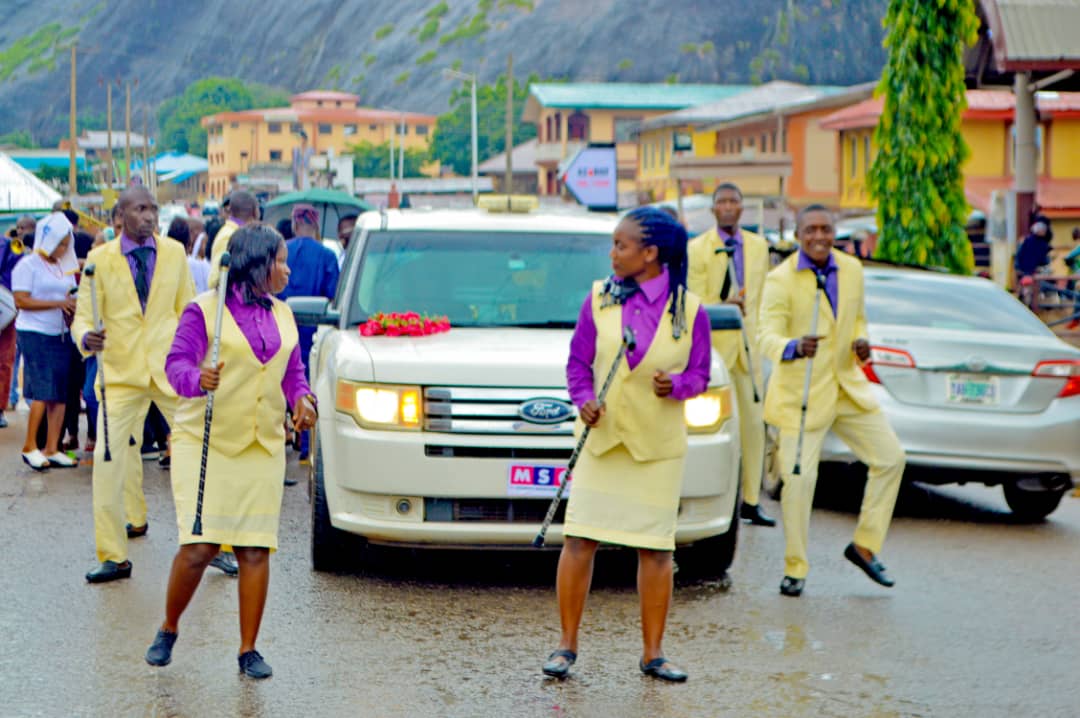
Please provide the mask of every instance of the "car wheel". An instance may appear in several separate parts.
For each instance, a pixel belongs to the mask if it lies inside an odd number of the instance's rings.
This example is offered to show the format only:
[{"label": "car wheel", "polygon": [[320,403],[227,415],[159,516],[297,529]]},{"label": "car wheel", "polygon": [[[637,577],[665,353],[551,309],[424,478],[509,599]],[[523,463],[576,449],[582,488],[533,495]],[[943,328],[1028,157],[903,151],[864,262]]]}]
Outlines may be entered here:
[{"label": "car wheel", "polygon": [[763,491],[774,500],[780,500],[782,492],[782,486],[781,465],[779,447],[779,430],[771,426],[766,426],[765,453],[763,477]]},{"label": "car wheel", "polygon": [[680,578],[705,579],[722,577],[732,564],[736,548],[739,525],[741,521],[739,517],[739,508],[741,504],[741,490],[736,495],[730,527],[725,533],[695,542],[690,545],[677,549],[675,559],[678,565]]},{"label": "car wheel", "polygon": [[338,571],[348,568],[353,558],[357,553],[355,549],[361,539],[335,528],[330,521],[325,489],[324,465],[322,459],[320,442],[316,441],[312,465],[313,481],[312,502],[311,555],[313,568],[317,571]]},{"label": "car wheel", "polygon": [[1015,482],[1003,483],[1004,496],[1007,503],[1015,516],[1024,520],[1035,521],[1043,519],[1056,509],[1067,490],[1067,487],[1057,489],[1037,491],[1026,490],[1022,488]]}]

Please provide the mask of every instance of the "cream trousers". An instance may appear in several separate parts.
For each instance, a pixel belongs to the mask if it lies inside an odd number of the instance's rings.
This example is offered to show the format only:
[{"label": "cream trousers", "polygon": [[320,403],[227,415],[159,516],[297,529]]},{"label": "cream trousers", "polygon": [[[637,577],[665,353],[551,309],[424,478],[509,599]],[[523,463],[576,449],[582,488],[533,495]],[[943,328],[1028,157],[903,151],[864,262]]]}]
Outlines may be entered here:
[{"label": "cream trousers", "polygon": [[875,553],[880,551],[888,530],[905,465],[904,453],[895,434],[881,411],[865,412],[841,392],[831,424],[818,430],[806,430],[802,447],[800,475],[793,475],[798,434],[797,430],[781,430],[779,449],[783,474],[782,511],[785,539],[785,575],[801,579],[807,576],[809,568],[807,553],[809,522],[823,443],[830,428],[868,468],[868,475],[854,537],[854,543]]},{"label": "cream trousers", "polygon": [[742,501],[748,504],[756,506],[759,502],[763,471],[766,429],[763,418],[763,383],[758,381],[759,401],[755,403],[753,387],[750,374],[740,367],[729,369],[738,408],[742,463]]}]

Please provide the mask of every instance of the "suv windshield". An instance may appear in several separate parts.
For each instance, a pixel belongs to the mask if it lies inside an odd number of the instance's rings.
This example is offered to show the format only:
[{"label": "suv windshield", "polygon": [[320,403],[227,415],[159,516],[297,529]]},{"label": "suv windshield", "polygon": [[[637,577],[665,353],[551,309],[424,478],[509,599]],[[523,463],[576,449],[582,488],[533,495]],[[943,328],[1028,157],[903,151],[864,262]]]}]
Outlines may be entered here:
[{"label": "suv windshield", "polygon": [[866,315],[870,323],[984,332],[999,332],[1029,335],[1044,335],[1051,333],[1044,323],[1010,295],[989,282],[979,281],[952,282],[920,278],[910,273],[898,274],[876,274],[866,273]]},{"label": "suv windshield", "polygon": [[435,316],[446,315],[455,327],[523,326],[573,327],[592,282],[610,274],[610,235],[603,234],[520,233],[471,231],[374,231],[367,235],[360,271],[349,305],[349,322],[356,325],[375,312],[414,312]]}]

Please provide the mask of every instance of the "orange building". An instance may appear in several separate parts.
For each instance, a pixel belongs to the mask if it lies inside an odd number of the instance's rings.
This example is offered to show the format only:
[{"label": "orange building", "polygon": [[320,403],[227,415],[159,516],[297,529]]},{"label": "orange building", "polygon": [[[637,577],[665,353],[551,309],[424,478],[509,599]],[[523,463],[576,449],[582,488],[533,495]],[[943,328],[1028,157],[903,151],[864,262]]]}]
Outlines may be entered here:
[{"label": "orange building", "polygon": [[396,147],[402,139],[406,148],[427,148],[437,118],[431,115],[361,107],[357,95],[334,91],[314,90],[291,96],[289,107],[226,112],[204,117],[201,122],[208,132],[208,192],[211,197],[223,197],[241,177],[260,167],[285,170],[292,168],[294,149],[315,155],[338,154],[363,141],[380,144],[389,142],[393,134]]},{"label": "orange building", "polygon": [[[1056,243],[1067,240],[1080,215],[1080,114],[1080,93],[1039,92],[1035,97],[1039,120],[1036,126],[1037,186],[1036,199],[1052,222]],[[967,108],[962,116],[961,132],[970,149],[970,155],[963,165],[965,192],[969,205],[984,212],[988,211],[991,192],[1008,190],[1013,184],[1014,120],[1015,96],[1009,91],[967,90]],[[822,126],[840,132],[837,159],[841,167],[841,196],[839,204],[842,208],[872,210],[874,205],[867,188],[867,174],[877,150],[873,135],[883,109],[883,99],[875,98],[833,113],[822,121]]]},{"label": "orange building", "polygon": [[[681,184],[683,193],[708,192],[723,181],[736,182],[747,196],[779,199],[781,204],[799,206],[819,202],[835,204],[839,198],[840,184],[836,155],[837,132],[820,127],[819,120],[837,109],[871,97],[873,84],[850,87],[808,86],[782,81],[773,81],[723,100],[644,121],[639,132],[642,162],[639,171],[639,187],[660,199],[672,199]],[[669,160],[660,163],[650,162],[650,145],[657,142],[674,147]]]}]

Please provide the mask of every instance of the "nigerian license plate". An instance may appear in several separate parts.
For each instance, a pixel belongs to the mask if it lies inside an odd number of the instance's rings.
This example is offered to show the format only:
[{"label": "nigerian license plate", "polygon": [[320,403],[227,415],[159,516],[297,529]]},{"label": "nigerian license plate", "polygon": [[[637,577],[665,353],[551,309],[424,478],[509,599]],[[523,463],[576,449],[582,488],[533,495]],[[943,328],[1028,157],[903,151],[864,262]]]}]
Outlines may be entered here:
[{"label": "nigerian license plate", "polygon": [[1000,385],[998,377],[983,375],[955,374],[946,374],[946,399],[948,403],[959,404],[994,405],[998,404],[1000,400]]},{"label": "nigerian license plate", "polygon": [[[524,497],[553,497],[559,487],[565,480],[567,476],[567,470],[566,466],[529,464],[511,464],[508,470],[507,496]],[[564,496],[568,495],[570,485],[564,491]]]}]

